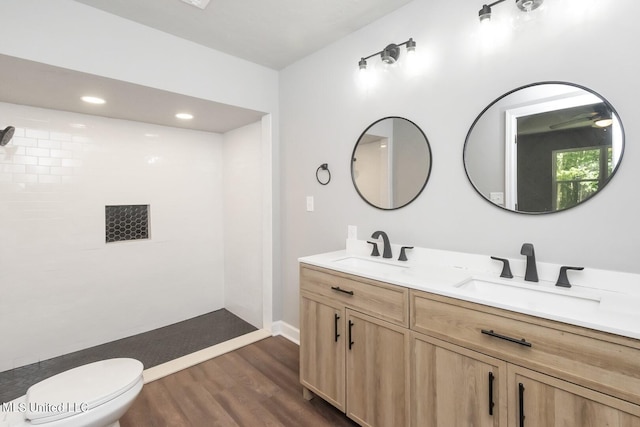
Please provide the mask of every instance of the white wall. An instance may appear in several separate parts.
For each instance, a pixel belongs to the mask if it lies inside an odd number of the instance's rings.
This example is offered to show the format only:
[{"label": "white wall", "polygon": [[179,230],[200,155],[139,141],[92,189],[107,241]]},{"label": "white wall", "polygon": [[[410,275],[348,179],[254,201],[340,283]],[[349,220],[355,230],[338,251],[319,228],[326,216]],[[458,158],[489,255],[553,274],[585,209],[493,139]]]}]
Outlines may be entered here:
[{"label": "white wall", "polygon": [[225,290],[225,308],[260,329],[263,324],[263,292],[262,283],[263,267],[263,251],[262,160],[262,123],[258,122],[224,134],[223,157],[224,226],[225,272],[224,276]]},{"label": "white wall", "polygon": [[[418,0],[282,71],[280,78],[282,194],[282,256],[283,276],[281,309],[276,316],[293,325],[298,325],[298,276],[297,257],[344,248],[347,224],[358,225],[359,238],[364,239],[377,229],[386,230],[394,243],[518,258],[522,242],[533,242],[539,261],[640,273],[639,227],[638,223],[640,168],[640,152],[636,143],[640,131],[639,108],[635,94],[640,93],[640,58],[634,45],[640,34],[635,18],[640,14],[640,2],[621,0],[615,2],[548,0],[531,21],[525,21],[510,1],[494,7],[494,18],[516,18],[492,44],[481,37],[477,13],[483,2],[438,0]],[[553,215],[529,216],[506,212],[486,202],[473,189],[465,175],[462,159],[463,142],[470,125],[483,108],[503,93],[525,84],[548,80],[570,81],[592,88],[614,104],[625,127],[627,146],[619,171],[605,191],[579,207]],[[354,191],[349,172],[350,153],[361,131],[374,121],[389,115],[404,116],[419,125],[429,139],[433,153],[433,171],[425,190],[415,202],[399,211],[383,212],[368,206]],[[357,81],[358,59],[394,42],[401,42],[413,36],[422,68],[411,76],[400,60],[399,67],[378,74],[377,85],[367,90]],[[332,173],[332,183],[323,187],[315,181],[314,171],[320,163],[328,163]],[[306,195],[315,195],[315,212],[305,212]],[[370,65],[380,62],[372,57]]]},{"label": "white wall", "polygon": [[[219,135],[9,104],[0,103],[0,127],[16,125],[16,135],[8,145],[0,148],[0,321],[3,329],[0,362],[1,371],[145,331],[209,312],[224,307],[224,276],[222,163],[223,137]],[[105,244],[105,204],[150,204],[150,239]],[[84,124],[86,129],[75,129],[70,124]]]},{"label": "white wall", "polygon": [[265,112],[276,113],[278,97],[278,72],[170,35],[71,0],[3,0],[0,4],[0,15],[4,21],[0,28],[0,53],[119,80]]},{"label": "white wall", "polygon": [[[4,23],[0,28],[0,53],[30,60],[223,103],[269,113],[263,118],[261,139],[262,191],[258,197],[262,199],[263,238],[262,243],[262,284],[270,290],[264,297],[264,319],[267,325],[271,322],[272,305],[278,305],[280,301],[271,297],[272,282],[279,296],[279,210],[279,191],[276,187],[279,181],[278,156],[279,134],[278,91],[278,72],[135,23],[70,0],[2,0],[0,4],[0,14]],[[126,181],[126,178],[117,178],[118,170],[112,169],[113,179]],[[175,281],[173,292],[179,292],[180,284]],[[186,259],[183,267],[189,270],[190,262]],[[114,191],[113,197],[123,195]],[[218,233],[217,238],[222,239],[224,234]]]}]

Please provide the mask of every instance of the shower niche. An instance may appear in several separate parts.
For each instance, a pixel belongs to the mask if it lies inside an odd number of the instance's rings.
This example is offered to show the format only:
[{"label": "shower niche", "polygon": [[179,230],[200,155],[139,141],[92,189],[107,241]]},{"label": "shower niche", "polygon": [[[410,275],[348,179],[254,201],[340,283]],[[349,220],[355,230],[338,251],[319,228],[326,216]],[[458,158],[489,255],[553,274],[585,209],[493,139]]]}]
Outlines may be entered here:
[{"label": "shower niche", "polygon": [[115,205],[111,206],[107,205],[105,208],[105,235],[106,243],[133,240],[149,239],[149,205]]}]

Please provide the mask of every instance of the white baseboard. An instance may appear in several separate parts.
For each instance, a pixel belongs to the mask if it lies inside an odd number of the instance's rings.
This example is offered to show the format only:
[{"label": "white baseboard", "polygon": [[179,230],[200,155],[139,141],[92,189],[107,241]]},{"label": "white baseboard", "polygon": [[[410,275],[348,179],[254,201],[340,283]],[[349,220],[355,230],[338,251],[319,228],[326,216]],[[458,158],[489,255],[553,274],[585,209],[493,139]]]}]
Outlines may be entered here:
[{"label": "white baseboard", "polygon": [[271,328],[273,336],[277,336],[280,335],[295,343],[299,345],[300,341],[300,333],[299,329],[294,327],[287,323],[283,321],[276,321],[272,323]]},{"label": "white baseboard", "polygon": [[144,383],[148,383],[185,369],[195,365],[250,344],[272,336],[271,332],[267,330],[261,329],[224,342],[184,356],[150,368],[143,371]]}]

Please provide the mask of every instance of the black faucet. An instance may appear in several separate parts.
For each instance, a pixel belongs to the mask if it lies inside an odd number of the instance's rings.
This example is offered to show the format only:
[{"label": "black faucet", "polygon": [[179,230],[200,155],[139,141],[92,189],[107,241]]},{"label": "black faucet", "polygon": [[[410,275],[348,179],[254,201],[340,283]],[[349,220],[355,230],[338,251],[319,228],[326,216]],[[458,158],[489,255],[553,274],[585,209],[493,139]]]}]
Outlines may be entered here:
[{"label": "black faucet", "polygon": [[533,244],[529,243],[523,243],[521,250],[521,255],[526,255],[527,259],[525,278],[523,278],[527,281],[538,282],[537,267],[536,268],[535,253]]},{"label": "black faucet", "polygon": [[568,278],[567,274],[567,270],[584,270],[584,267],[580,267],[562,266],[560,270],[559,276],[556,283],[556,286],[562,287],[569,288],[572,286],[569,281]]},{"label": "black faucet", "polygon": [[510,266],[509,260],[505,258],[501,258],[493,256],[489,258],[503,262],[503,268],[500,277],[507,278],[513,278],[513,275],[511,271]]},{"label": "black faucet", "polygon": [[380,237],[382,237],[384,245],[383,254],[383,258],[392,258],[392,254],[391,247],[389,239],[387,235],[384,231],[377,231],[372,234],[371,238],[376,239]]}]

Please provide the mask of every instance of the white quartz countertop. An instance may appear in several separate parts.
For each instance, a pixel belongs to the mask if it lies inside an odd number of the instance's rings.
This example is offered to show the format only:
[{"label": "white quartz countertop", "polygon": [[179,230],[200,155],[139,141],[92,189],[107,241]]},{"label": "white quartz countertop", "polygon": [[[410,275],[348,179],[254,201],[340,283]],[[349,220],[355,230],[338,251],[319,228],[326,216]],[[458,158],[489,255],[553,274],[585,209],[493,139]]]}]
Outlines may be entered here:
[{"label": "white quartz countertop", "polygon": [[[546,280],[541,276],[540,282],[527,282],[517,275],[511,279],[499,278],[501,266],[487,256],[432,250],[426,250],[404,262],[380,257],[372,257],[360,250],[341,250],[299,258],[299,262],[405,287],[557,321],[632,338],[640,339],[640,295],[626,289],[640,289],[640,281],[637,275],[612,273],[610,278],[601,270],[594,270],[591,279],[584,273],[575,276],[587,285],[574,284],[571,288],[555,287],[555,280]],[[549,270],[555,273],[556,269],[550,265],[542,266],[541,271]],[[516,259],[511,265],[514,270],[521,267]],[[616,286],[606,286],[609,279],[616,282]],[[593,281],[604,285],[594,287]]]}]

